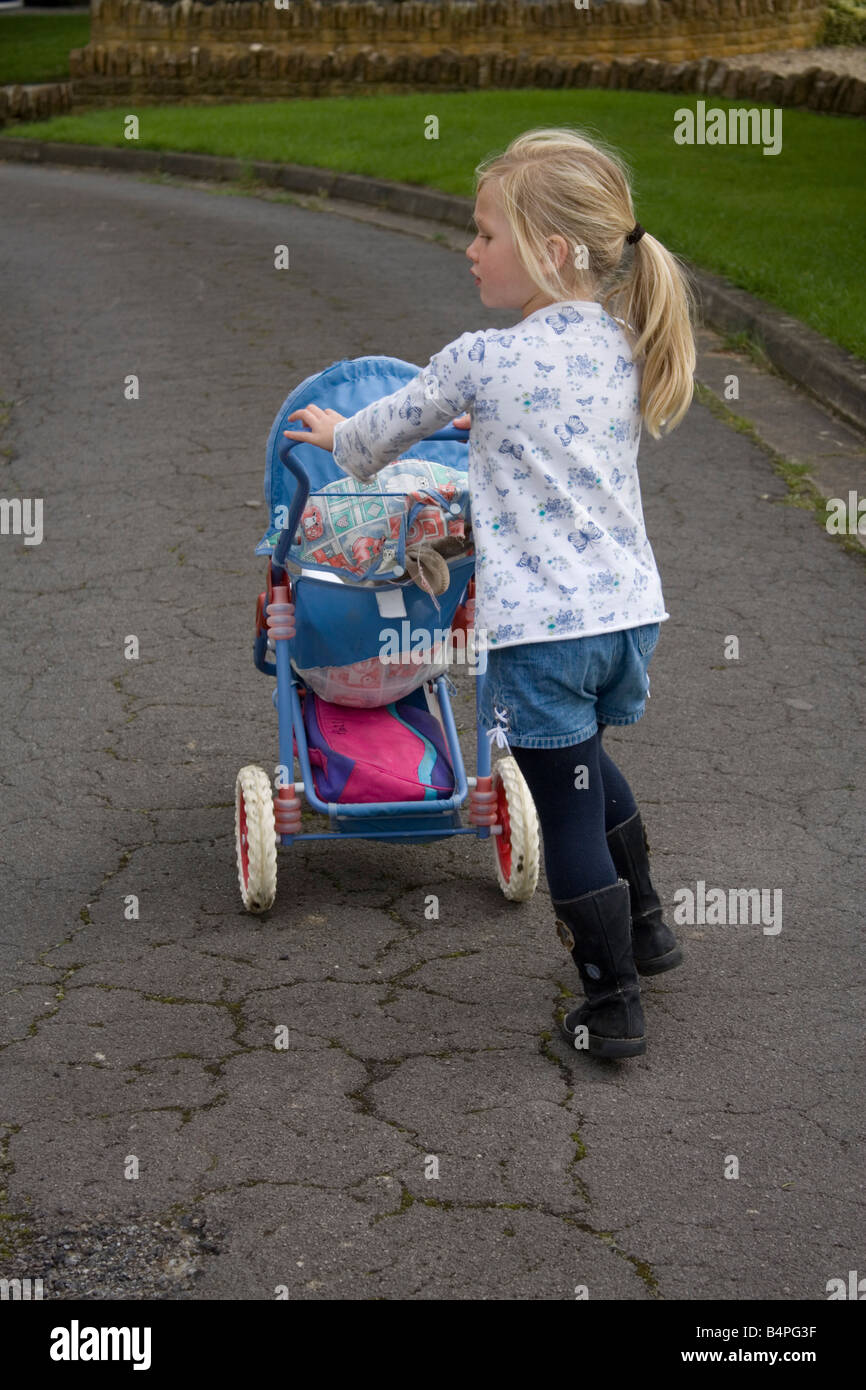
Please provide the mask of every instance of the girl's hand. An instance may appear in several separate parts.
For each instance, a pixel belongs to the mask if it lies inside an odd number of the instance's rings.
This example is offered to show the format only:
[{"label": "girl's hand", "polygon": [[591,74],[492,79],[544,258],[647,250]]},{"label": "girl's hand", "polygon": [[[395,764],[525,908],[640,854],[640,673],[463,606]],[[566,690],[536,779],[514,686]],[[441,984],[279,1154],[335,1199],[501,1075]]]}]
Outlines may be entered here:
[{"label": "girl's hand", "polygon": [[462,429],[470,429],[471,423],[471,417],[468,412],[456,418],[452,422],[455,427]]},{"label": "girl's hand", "polygon": [[308,428],[304,430],[284,430],[284,435],[294,441],[312,444],[333,453],[335,424],[344,419],[348,418],[331,409],[323,410],[315,405],[311,405],[303,409],[294,412],[286,418],[290,420],[300,419]]}]

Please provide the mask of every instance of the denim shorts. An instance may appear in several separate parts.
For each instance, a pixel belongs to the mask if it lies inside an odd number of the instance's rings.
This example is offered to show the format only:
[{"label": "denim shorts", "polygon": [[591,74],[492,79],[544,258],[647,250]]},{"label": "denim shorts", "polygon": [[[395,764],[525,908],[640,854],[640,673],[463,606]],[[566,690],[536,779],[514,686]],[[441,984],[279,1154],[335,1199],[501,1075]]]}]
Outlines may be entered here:
[{"label": "denim shorts", "polygon": [[480,704],[480,722],[484,729],[501,728],[511,746],[543,749],[565,747],[589,739],[600,725],[629,725],[642,718],[649,693],[648,665],[660,633],[659,622],[628,629],[578,638],[515,645],[489,651]]}]

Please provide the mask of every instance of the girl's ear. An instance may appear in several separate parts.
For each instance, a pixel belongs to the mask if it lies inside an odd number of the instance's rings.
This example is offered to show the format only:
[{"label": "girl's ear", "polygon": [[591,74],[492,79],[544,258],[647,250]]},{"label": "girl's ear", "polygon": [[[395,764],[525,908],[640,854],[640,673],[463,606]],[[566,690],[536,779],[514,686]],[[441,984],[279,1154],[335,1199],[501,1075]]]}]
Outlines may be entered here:
[{"label": "girl's ear", "polygon": [[561,235],[554,235],[548,239],[547,243],[549,251],[549,258],[555,267],[559,269],[563,266],[569,253],[569,249],[567,241]]}]

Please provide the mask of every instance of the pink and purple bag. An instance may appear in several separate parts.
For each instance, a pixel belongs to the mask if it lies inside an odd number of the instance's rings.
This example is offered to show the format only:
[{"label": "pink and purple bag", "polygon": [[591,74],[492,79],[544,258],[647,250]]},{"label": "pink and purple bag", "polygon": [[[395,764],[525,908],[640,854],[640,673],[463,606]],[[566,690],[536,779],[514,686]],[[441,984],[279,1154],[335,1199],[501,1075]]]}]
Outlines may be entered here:
[{"label": "pink and purple bag", "polygon": [[371,709],[359,709],[327,702],[313,692],[305,692],[303,715],[316,794],[325,802],[350,803],[444,799],[453,795],[454,779],[441,724],[430,712],[406,700]]}]

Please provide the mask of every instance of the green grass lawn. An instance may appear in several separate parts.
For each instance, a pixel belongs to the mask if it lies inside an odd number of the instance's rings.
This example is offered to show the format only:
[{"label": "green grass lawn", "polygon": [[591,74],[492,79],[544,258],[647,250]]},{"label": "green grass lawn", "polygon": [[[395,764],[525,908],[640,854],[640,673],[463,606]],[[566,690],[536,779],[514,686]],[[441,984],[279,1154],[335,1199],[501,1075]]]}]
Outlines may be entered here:
[{"label": "green grass lawn", "polygon": [[[285,161],[400,180],[472,196],[474,166],[484,155],[502,149],[512,136],[533,126],[569,124],[601,137],[621,152],[633,173],[634,206],[640,222],[671,249],[773,303],[859,355],[866,357],[866,288],[862,271],[863,215],[863,170],[866,165],[866,127],[862,121],[790,109],[783,111],[781,153],[764,156],[761,146],[681,146],[674,143],[675,110],[696,105],[696,96],[591,89],[574,91],[523,90],[309,99],[209,107],[148,107],[127,101],[123,107],[10,128],[6,133],[33,138],[123,146],[123,116],[132,110],[141,117],[139,148],[188,150],[252,160]],[[424,139],[425,117],[434,113],[439,119],[439,140]],[[707,105],[753,105],[710,100]]]},{"label": "green grass lawn", "polygon": [[57,14],[45,16],[17,14],[0,15],[0,85],[62,81],[69,79],[69,51],[88,45],[90,36],[90,16]]}]

